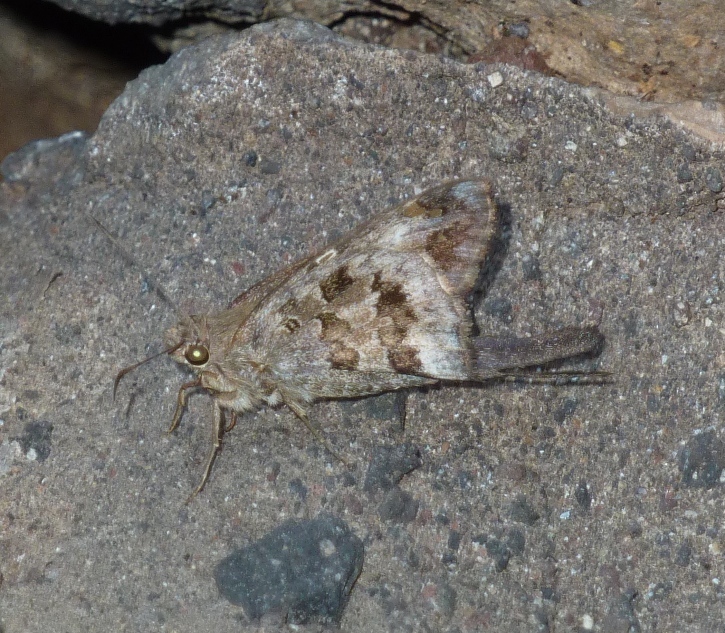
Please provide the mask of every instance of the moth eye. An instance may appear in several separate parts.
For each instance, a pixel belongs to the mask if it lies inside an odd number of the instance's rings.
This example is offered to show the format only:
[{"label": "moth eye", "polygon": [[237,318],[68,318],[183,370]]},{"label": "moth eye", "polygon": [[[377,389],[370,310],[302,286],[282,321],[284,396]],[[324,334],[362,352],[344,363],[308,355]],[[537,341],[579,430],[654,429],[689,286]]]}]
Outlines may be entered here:
[{"label": "moth eye", "polygon": [[185,358],[192,366],[201,366],[207,363],[209,359],[209,351],[204,345],[190,345],[185,352]]}]

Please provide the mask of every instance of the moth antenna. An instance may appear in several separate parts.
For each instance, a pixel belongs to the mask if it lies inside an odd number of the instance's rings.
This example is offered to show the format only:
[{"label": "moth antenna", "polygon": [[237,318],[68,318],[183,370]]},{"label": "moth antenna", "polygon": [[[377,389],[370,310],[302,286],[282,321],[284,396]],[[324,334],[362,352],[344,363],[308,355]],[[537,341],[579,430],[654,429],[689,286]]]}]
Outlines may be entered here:
[{"label": "moth antenna", "polygon": [[183,345],[183,340],[177,344],[152,355],[134,364],[120,370],[114,380],[113,393],[113,398],[115,401],[118,386],[122,378],[130,372],[162,355],[172,353],[178,349]]},{"label": "moth antenna", "polygon": [[88,213],[89,217],[103,233],[122,255],[124,259],[144,275],[144,278],[157,295],[169,305],[176,313],[178,317],[182,313],[176,304],[166,292],[160,284],[159,284],[144,271],[135,258],[130,254],[116,237],[92,214]]}]

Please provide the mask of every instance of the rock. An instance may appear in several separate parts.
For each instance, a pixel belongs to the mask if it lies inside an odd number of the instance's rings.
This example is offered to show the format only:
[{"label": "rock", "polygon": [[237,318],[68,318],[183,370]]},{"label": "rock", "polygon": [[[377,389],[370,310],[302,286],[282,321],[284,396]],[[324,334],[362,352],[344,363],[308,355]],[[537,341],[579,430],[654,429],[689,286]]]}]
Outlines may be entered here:
[{"label": "rock", "polygon": [[[711,170],[722,170],[723,155],[662,120],[613,115],[599,98],[554,78],[354,44],[314,25],[283,22],[201,42],[131,81],[59,181],[32,160],[20,180],[0,185],[0,439],[3,626],[9,631],[75,630],[80,616],[104,630],[239,630],[239,610],[211,594],[209,567],[220,558],[219,546],[237,534],[262,534],[298,511],[338,508],[370,543],[364,563],[374,586],[398,585],[388,606],[409,605],[398,623],[408,630],[437,630],[440,615],[418,608],[424,583],[445,576],[457,599],[446,628],[508,630],[511,612],[496,605],[515,604],[523,628],[539,618],[540,585],[551,599],[550,628],[562,631],[578,625],[585,611],[597,619],[608,603],[599,571],[604,563],[652,583],[671,580],[673,589],[650,610],[647,596],[633,603],[643,630],[688,621],[696,630],[717,630],[722,615],[703,596],[713,596],[712,573],[693,573],[693,565],[716,560],[719,486],[693,489],[681,484],[672,456],[686,447],[712,465],[711,447],[701,452],[692,440],[723,416],[721,353],[723,214],[701,210],[722,204]],[[405,478],[406,502],[422,502],[414,524],[381,525],[376,503],[346,504],[347,495],[364,499],[362,471],[328,489],[324,483],[345,469],[311,450],[317,442],[285,408],[241,416],[226,440],[205,491],[185,506],[209,447],[208,398],[195,394],[176,434],[165,436],[180,386],[188,378],[164,356],[137,369],[112,399],[113,378],[120,368],[161,349],[163,333],[179,316],[144,280],[150,270],[185,314],[220,309],[251,285],[417,190],[451,177],[487,176],[511,217],[508,246],[488,285],[486,299],[511,301],[510,323],[473,305],[481,332],[522,336],[600,317],[606,344],[599,363],[614,379],[605,385],[446,385],[411,396],[404,441],[426,450],[426,465]],[[359,465],[380,438],[374,423],[347,426],[338,406],[312,405],[309,418]],[[51,451],[46,461],[25,459],[19,439],[33,420],[53,423]],[[378,630],[386,614],[366,592],[353,591],[355,629]],[[495,133],[529,140],[521,162],[492,158],[487,140]],[[575,487],[581,477],[595,494],[592,510],[559,517],[577,504]],[[139,264],[133,268],[87,216],[94,213]],[[490,534],[498,539],[496,559],[470,544],[468,534]],[[672,301],[688,301],[692,315],[686,328],[672,320]],[[655,539],[675,518],[681,524],[667,549]],[[447,538],[451,529],[463,532],[454,570]],[[677,549],[684,538],[691,539],[690,564],[676,564]],[[693,180],[679,184],[676,168],[688,160]],[[281,165],[279,174],[261,173],[262,157]],[[480,574],[478,556],[490,569],[503,567],[510,555],[505,573]],[[537,274],[526,273],[522,258],[535,254]],[[657,504],[659,493],[680,501],[674,509]],[[492,89],[487,76],[499,72],[503,83]],[[446,512],[447,525],[432,518]]]},{"label": "rock", "polygon": [[242,606],[250,619],[257,619],[269,612],[280,612],[291,625],[311,622],[330,623],[339,622],[353,586],[362,569],[364,553],[363,544],[342,520],[331,516],[321,515],[315,519],[302,522],[288,521],[251,545],[236,551],[221,561],[215,569],[216,583],[222,595],[234,604]]}]

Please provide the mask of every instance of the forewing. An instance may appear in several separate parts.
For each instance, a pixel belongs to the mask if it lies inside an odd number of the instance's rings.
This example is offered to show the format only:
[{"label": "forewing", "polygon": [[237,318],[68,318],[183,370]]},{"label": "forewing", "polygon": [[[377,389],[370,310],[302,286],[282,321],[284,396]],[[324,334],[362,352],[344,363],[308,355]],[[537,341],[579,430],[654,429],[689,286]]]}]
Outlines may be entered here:
[{"label": "forewing", "polygon": [[[370,377],[377,390],[402,385],[396,374],[441,379],[463,379],[470,377],[473,354],[470,340],[471,316],[464,300],[473,288],[498,227],[498,214],[487,183],[478,180],[447,183],[427,191],[413,200],[384,211],[320,253],[294,265],[274,284],[236,333],[231,349],[261,362],[285,381],[295,380],[308,386],[324,383],[329,390],[339,392],[337,385],[352,381],[350,371]],[[314,387],[313,392],[323,396],[322,387]],[[388,374],[390,386],[380,385]]]}]

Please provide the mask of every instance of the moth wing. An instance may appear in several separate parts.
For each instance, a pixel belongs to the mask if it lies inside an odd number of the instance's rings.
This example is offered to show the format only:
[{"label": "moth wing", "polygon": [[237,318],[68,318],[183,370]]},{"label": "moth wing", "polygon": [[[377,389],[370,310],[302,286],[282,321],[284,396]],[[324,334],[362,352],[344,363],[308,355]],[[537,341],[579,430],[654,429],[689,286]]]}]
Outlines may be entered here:
[{"label": "moth wing", "polygon": [[233,349],[243,356],[265,364],[287,384],[297,382],[319,397],[339,396],[345,384],[357,396],[418,382],[402,376],[436,379],[463,379],[470,377],[473,352],[470,337],[472,321],[465,299],[475,286],[480,269],[499,227],[498,211],[486,181],[473,180],[447,183],[426,191],[415,199],[382,212],[323,251],[280,272],[273,283],[266,283],[267,295],[257,301],[243,325],[235,332]]},{"label": "moth wing", "polygon": [[271,275],[259,281],[239,295],[230,303],[229,308],[236,310],[235,316],[239,319],[237,322],[242,321],[257,308],[260,303],[282,284],[301,267],[304,266],[307,260],[302,260],[284,269],[282,269]]},{"label": "moth wing", "polygon": [[465,180],[445,183],[424,192],[412,200],[388,210],[375,219],[376,228],[367,233],[371,249],[376,244],[390,250],[415,254],[433,269],[442,288],[449,295],[464,298],[473,290],[480,273],[482,261],[490,254],[493,239],[500,229],[500,218],[499,209],[493,199],[490,183],[484,180]]}]

